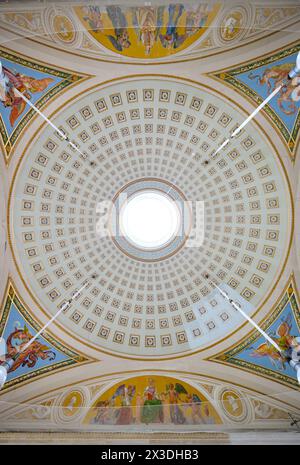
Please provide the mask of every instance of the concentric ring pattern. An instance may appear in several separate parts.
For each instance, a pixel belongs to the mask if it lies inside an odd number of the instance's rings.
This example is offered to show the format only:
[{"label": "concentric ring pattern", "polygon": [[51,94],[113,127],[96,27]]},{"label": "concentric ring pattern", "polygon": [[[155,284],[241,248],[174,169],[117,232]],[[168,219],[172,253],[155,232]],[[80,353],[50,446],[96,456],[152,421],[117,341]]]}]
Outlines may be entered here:
[{"label": "concentric ring pattern", "polygon": [[[61,303],[90,276],[95,272],[97,277],[85,292],[59,320],[68,331],[102,350],[137,357],[157,357],[184,354],[195,348],[202,349],[214,343],[237,327],[242,322],[236,314],[222,320],[217,312],[209,315],[213,324],[208,325],[199,309],[201,299],[211,290],[203,275],[208,271],[220,282],[226,282],[257,308],[269,294],[280,273],[289,249],[291,222],[288,212],[292,211],[286,178],[273,148],[256,126],[249,125],[225,151],[213,159],[212,152],[243,119],[241,113],[212,90],[183,80],[157,76],[127,78],[92,90],[60,110],[52,120],[74,140],[86,155],[85,160],[46,126],[24,157],[17,173],[10,201],[10,233],[14,256],[23,280],[43,309],[53,315]],[[142,178],[161,179],[176,186],[189,201],[203,201],[205,214],[204,242],[201,246],[191,247],[186,244],[170,257],[159,261],[139,261],[125,254],[110,237],[99,238],[96,231],[98,203],[102,201],[112,200],[126,184]]]},{"label": "concentric ring pattern", "polygon": [[[182,195],[182,193],[173,185],[157,178],[145,178],[138,179],[125,186],[117,195],[112,204],[111,213],[108,217],[107,224],[111,223],[111,236],[117,246],[121,248],[125,254],[139,260],[152,262],[164,259],[175,254],[185,243],[190,234],[192,218],[192,207]],[[176,210],[178,211],[178,229],[170,241],[160,247],[153,248],[148,250],[142,247],[138,247],[134,244],[130,243],[123,232],[120,223],[120,219],[122,215],[122,205],[129,201],[135,194],[151,192],[163,194],[172,202],[174,202]],[[101,221],[97,223],[101,226],[105,223]],[[101,228],[99,228],[99,234],[101,234]],[[101,207],[98,209],[101,211]]]}]

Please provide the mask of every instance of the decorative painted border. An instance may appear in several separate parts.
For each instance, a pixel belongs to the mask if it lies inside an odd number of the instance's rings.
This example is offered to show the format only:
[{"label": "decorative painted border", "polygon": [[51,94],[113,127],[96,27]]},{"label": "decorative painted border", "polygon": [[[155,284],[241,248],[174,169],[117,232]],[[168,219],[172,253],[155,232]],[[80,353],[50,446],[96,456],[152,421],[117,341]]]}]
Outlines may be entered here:
[{"label": "decorative painted border", "polygon": [[[299,385],[296,379],[278,372],[269,368],[261,367],[243,360],[234,359],[234,356],[239,353],[252,343],[261,337],[258,331],[254,330],[249,335],[245,337],[239,342],[227,350],[207,359],[207,360],[231,366],[236,366],[245,370],[245,371],[254,373],[269,379],[278,381],[279,383],[294,387],[299,391]],[[273,308],[264,321],[260,323],[261,328],[265,331],[268,329],[284,310],[288,302],[290,302],[299,331],[300,331],[300,317],[299,300],[295,281],[293,273],[289,279],[284,292],[280,297]]]},{"label": "decorative painted border", "polygon": [[[8,381],[2,389],[3,391],[25,381],[30,380],[44,374],[79,363],[81,364],[91,362],[92,360],[72,350],[63,344],[61,343],[47,332],[43,334],[43,339],[44,339],[55,348],[66,355],[69,359],[41,368]],[[16,289],[10,277],[8,280],[6,293],[5,293],[3,310],[0,315],[0,336],[3,334],[9,315],[12,303],[14,304],[24,319],[37,331],[41,330],[41,325],[36,322],[28,311],[28,310],[18,297]]]},{"label": "decorative painted border", "polygon": [[[298,41],[297,43],[289,47],[279,51],[273,55],[274,54],[269,54],[264,57],[260,57],[255,61],[252,60],[236,68],[231,68],[223,69],[213,73],[208,73],[209,76],[224,83],[224,82],[235,88],[244,96],[246,96],[253,104],[253,100],[258,105],[262,103],[263,99],[252,89],[242,82],[235,78],[235,76],[245,72],[253,70],[288,56],[300,50],[300,44]],[[268,105],[266,105],[263,111],[265,112],[275,125],[283,139],[287,144],[288,150],[290,154],[292,162],[294,163],[297,146],[300,139],[300,111],[299,111],[293,127],[292,132],[290,132],[274,110]]]},{"label": "decorative painted border", "polygon": [[[40,62],[39,63],[30,61],[29,57],[26,57],[20,54],[17,54],[5,48],[0,47],[0,55],[4,58],[32,69],[58,77],[62,78],[63,80],[43,94],[43,95],[35,104],[36,107],[40,109],[46,105],[51,99],[66,88],[77,84],[91,77],[90,75],[84,74],[77,74],[53,68]],[[4,152],[5,163],[8,165],[10,161],[14,147],[20,135],[32,119],[36,115],[34,110],[30,108],[17,125],[10,136],[8,134],[1,115],[0,116],[0,135],[2,139],[2,143]]]}]

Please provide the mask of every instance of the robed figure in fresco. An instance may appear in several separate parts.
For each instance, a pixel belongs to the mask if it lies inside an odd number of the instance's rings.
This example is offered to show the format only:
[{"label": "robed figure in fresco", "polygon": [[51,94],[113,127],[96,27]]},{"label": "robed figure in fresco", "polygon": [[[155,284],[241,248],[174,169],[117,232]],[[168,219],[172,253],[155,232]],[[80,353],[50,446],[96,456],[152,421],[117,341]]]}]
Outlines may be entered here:
[{"label": "robed figure in fresco", "polygon": [[170,415],[172,423],[177,424],[184,424],[186,421],[185,417],[179,405],[180,401],[180,395],[181,393],[186,394],[188,394],[184,387],[181,384],[177,383],[176,384],[170,383],[167,387],[167,391],[169,398],[170,411]]},{"label": "robed figure in fresco", "polygon": [[144,405],[142,411],[142,422],[147,424],[151,423],[164,422],[163,415],[163,408],[162,401],[160,400],[156,390],[155,381],[151,378],[149,378],[148,383],[149,383],[144,392]]},{"label": "robed figure in fresco", "polygon": [[160,34],[159,36],[161,43],[163,47],[169,49],[173,48],[174,49],[179,48],[183,44],[187,37],[187,33],[180,35],[178,31],[178,22],[184,10],[184,4],[170,4],[168,8],[168,21],[166,30],[165,34]]},{"label": "robed figure in fresco", "polygon": [[221,422],[214,409],[200,392],[191,386],[187,385],[184,381],[179,382],[175,379],[167,377],[154,376],[148,377],[143,376],[132,378],[127,382],[113,386],[101,395],[86,417],[88,422],[100,425],[143,425],[159,424],[172,425],[217,423]]},{"label": "robed figure in fresco", "polygon": [[132,401],[135,395],[136,387],[132,385],[127,386],[124,384],[119,386],[112,398],[112,403],[114,406],[114,400],[118,397],[120,398],[121,406],[122,407],[116,408],[116,415],[117,419],[115,424],[120,425],[124,425],[133,423],[133,412]]},{"label": "robed figure in fresco", "polygon": [[102,15],[99,6],[93,6],[89,5],[91,6],[86,6],[82,7],[82,11],[84,15],[83,18],[88,24],[90,29],[95,32],[102,32],[104,28],[102,20]]},{"label": "robed figure in fresco", "polygon": [[148,55],[150,54],[152,49],[156,42],[159,34],[160,29],[163,23],[164,6],[161,6],[157,8],[148,7],[132,8],[132,22],[137,36],[137,40],[142,43],[145,49],[145,54]]},{"label": "robed figure in fresco", "polygon": [[104,401],[100,401],[96,404],[95,408],[96,412],[96,415],[93,421],[96,424],[107,424],[109,423],[110,415],[109,402],[110,401],[106,400]]},{"label": "robed figure in fresco", "polygon": [[192,8],[187,10],[186,15],[186,24],[185,26],[186,32],[189,37],[196,33],[197,32],[202,28],[204,27],[207,21],[209,13],[210,13],[210,8],[208,4],[200,4],[200,5],[195,8],[197,9]]},{"label": "robed figure in fresco", "polygon": [[114,30],[115,35],[107,35],[107,37],[117,51],[123,51],[123,49],[129,48],[131,44],[129,40],[128,26],[127,21],[125,15],[120,7],[115,5],[111,5],[106,7],[107,13],[112,23]]}]

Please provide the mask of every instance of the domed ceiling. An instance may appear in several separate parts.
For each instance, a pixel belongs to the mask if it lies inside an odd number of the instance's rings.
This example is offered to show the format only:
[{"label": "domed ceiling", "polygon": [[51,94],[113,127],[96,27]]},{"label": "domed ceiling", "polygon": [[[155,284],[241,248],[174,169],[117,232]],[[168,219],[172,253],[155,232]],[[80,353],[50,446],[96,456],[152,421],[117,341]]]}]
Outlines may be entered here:
[{"label": "domed ceiling", "polygon": [[[157,76],[121,80],[86,92],[84,96],[68,104],[53,121],[71,140],[78,141],[87,158],[82,158],[54,133],[50,126],[39,132],[38,143],[33,142],[18,168],[9,203],[12,250],[21,274],[36,299],[48,313],[55,313],[66,293],[74,292],[87,276],[97,275],[86,294],[59,321],[73,333],[106,350],[133,355],[158,356],[186,352],[192,347],[202,348],[223,338],[244,321],[232,308],[230,316],[219,309],[203,314],[201,299],[211,290],[203,275],[206,270],[211,271],[256,307],[268,296],[286,259],[290,243],[292,216],[289,187],[276,150],[263,132],[252,126],[235,140],[227,153],[212,157],[212,152],[242,119],[241,111],[231,102],[226,103],[212,89],[189,82]],[[97,233],[97,225],[101,219],[101,204],[114,199],[128,184],[142,192],[150,188],[164,190],[169,197],[178,189],[194,209],[195,235],[199,235],[197,228],[196,202],[204,202],[204,241],[196,238],[181,247],[180,241],[146,255],[127,244],[117,248],[114,238]]]},{"label": "domed ceiling", "polygon": [[[8,354],[14,350],[14,336],[34,335],[85,282],[87,287],[40,338],[33,365],[27,357],[9,373],[8,382],[0,394],[0,419],[13,428],[24,428],[27,421],[53,428],[68,424],[80,429],[101,422],[94,409],[121,399],[125,388],[135,410],[142,400],[137,396],[151,388],[162,391],[157,400],[170,395],[170,384],[176,386],[182,404],[197,394],[204,403],[198,419],[185,412],[186,424],[210,423],[236,425],[288,425],[287,412],[298,414],[299,389],[294,372],[271,352],[262,352],[264,342],[242,316],[216,293],[212,281],[224,286],[241,307],[276,340],[284,334],[299,336],[299,234],[293,230],[298,208],[299,178],[299,82],[293,81],[291,92],[265,109],[216,155],[216,151],[275,85],[279,72],[289,73],[300,45],[296,33],[299,16],[294,2],[270,4],[269,9],[242,1],[199,5],[189,2],[135,8],[133,4],[88,6],[76,1],[70,9],[66,3],[41,5],[33,2],[32,9],[9,1],[1,13],[1,58],[8,73],[18,79],[19,87],[55,126],[49,125],[27,105],[21,107],[1,100],[1,200],[3,204],[1,220],[6,237],[0,242],[4,277],[0,287],[3,302],[0,323],[0,335],[8,342]],[[150,192],[176,202],[176,232],[160,244],[150,247],[138,244],[125,233],[122,224],[125,201]],[[136,410],[123,424],[143,423]],[[162,417],[150,421],[175,425],[174,417],[162,422]],[[267,37],[270,32],[272,26],[273,42]],[[55,127],[68,137],[63,139]]]}]

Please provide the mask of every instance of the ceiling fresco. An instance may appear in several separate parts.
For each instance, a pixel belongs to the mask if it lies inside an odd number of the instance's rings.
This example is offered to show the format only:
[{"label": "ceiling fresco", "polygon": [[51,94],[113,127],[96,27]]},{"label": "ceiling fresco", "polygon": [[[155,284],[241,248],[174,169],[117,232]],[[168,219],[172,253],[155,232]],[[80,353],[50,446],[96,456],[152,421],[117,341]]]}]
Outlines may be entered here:
[{"label": "ceiling fresco", "polygon": [[121,384],[115,385],[98,398],[84,419],[84,423],[89,424],[103,425],[150,424],[156,423],[169,424],[217,424],[222,422],[214,407],[208,402],[206,397],[196,389],[184,382],[173,378],[161,376],[145,377],[146,376],[132,378]]},{"label": "ceiling fresco", "polygon": [[[265,57],[261,57],[253,62],[244,64],[237,68],[224,70],[213,74],[214,77],[233,87],[239,92],[247,97],[256,105],[260,104],[276,87],[281,80],[285,77],[293,67],[297,54],[300,49],[299,42],[292,46]],[[285,88],[265,107],[264,111],[272,120],[284,139],[291,154],[292,159],[294,161],[297,144],[299,139],[300,117],[300,77],[295,77],[289,87]]]},{"label": "ceiling fresco", "polygon": [[[215,282],[283,349],[300,337],[299,288],[299,167],[300,77],[293,78],[251,122],[231,138],[239,126],[293,69],[299,48],[300,19],[299,2],[195,1],[112,2],[6,2],[0,5],[0,58],[8,83],[24,94],[51,122],[53,126],[0,81],[0,199],[1,203],[0,274],[0,337],[6,341],[6,357],[14,356],[68,300],[69,304],[50,327],[16,359],[0,392],[0,430],[25,430],[134,433],[147,431],[180,432],[276,429],[292,429],[290,415],[300,415],[299,386],[295,372],[286,361],[215,288]],[[179,220],[175,234],[160,245],[148,247],[135,242],[122,230],[122,214],[125,202],[146,191],[175,201]]]},{"label": "ceiling fresco", "polygon": [[10,8],[9,4],[2,7],[0,15],[0,23],[5,28],[26,37],[35,42],[43,43],[84,56],[107,61],[124,61],[124,57],[131,62],[138,61],[147,65],[147,61],[155,59],[161,62],[174,60],[178,61],[199,58],[222,52],[257,39],[270,36],[278,29],[293,30],[293,26],[299,19],[299,10],[297,2],[285,2],[284,6],[268,1],[262,6],[260,2],[250,2],[241,0],[240,2],[161,2],[161,5],[147,6],[120,4],[105,5],[105,2],[77,5],[71,5],[63,1],[54,5],[48,4],[45,8],[33,3],[30,12],[19,4],[17,9]]},{"label": "ceiling fresco", "polygon": [[219,430],[224,426],[229,427],[247,426],[245,427],[268,425],[269,429],[276,425],[287,426],[290,420],[289,413],[293,414],[294,410],[289,406],[280,407],[277,400],[267,399],[260,394],[232,384],[225,385],[220,382],[207,379],[196,379],[182,373],[154,373],[146,375],[134,374],[121,380],[110,379],[66,387],[38,398],[33,398],[23,405],[18,405],[2,414],[7,425],[15,423],[21,429],[27,424],[44,429],[59,425],[65,429],[84,429],[88,431],[114,430],[125,431],[129,429],[136,432],[156,428],[162,431],[165,426],[174,431],[184,428],[187,432],[197,429],[204,430],[209,426],[210,430]]},{"label": "ceiling fresco", "polygon": [[[44,334],[36,339],[35,343],[28,347],[16,361],[9,372],[5,389],[15,386],[25,381],[32,380],[41,375],[46,375],[60,369],[71,366],[78,363],[86,363],[89,359],[72,350],[54,338],[49,334]],[[0,319],[0,337],[4,338],[6,342],[6,356],[15,356],[24,345],[39,331],[41,327],[39,323],[33,319],[32,315],[20,300],[15,289],[12,282],[9,281],[7,289],[6,297]]]},{"label": "ceiling fresco", "polygon": [[[259,333],[254,332],[231,349],[222,354],[218,355],[212,359],[223,363],[230,364],[262,375],[277,379],[280,382],[288,384],[298,389],[298,384],[296,375],[294,370],[292,370],[286,361],[269,343],[264,340]],[[262,322],[261,327],[278,343],[280,347],[287,347],[291,339],[300,336],[300,321],[299,300],[295,287],[295,283],[292,277],[284,294],[270,315]]]},{"label": "ceiling fresco", "polygon": [[102,10],[96,6],[75,7],[75,12],[88,32],[105,47],[116,53],[135,58],[160,58],[180,52],[198,40],[210,25],[220,9],[220,4],[201,4],[196,8],[189,8],[181,4],[172,3],[167,6],[130,8],[111,5]]},{"label": "ceiling fresco", "polygon": [[[11,84],[18,90],[24,94],[29,100],[39,108],[44,108],[52,98],[64,89],[81,81],[85,76],[71,73],[50,67],[16,54],[6,49],[1,48],[0,52],[2,64]],[[20,135],[24,129],[35,115],[35,111],[19,97],[12,92],[10,94],[1,96],[0,107],[0,132],[3,145],[5,161],[8,163]]]}]

